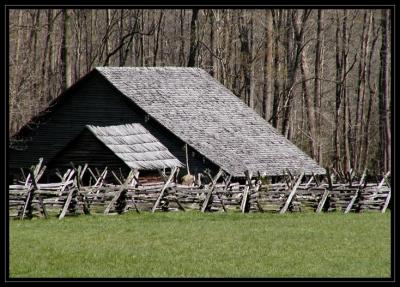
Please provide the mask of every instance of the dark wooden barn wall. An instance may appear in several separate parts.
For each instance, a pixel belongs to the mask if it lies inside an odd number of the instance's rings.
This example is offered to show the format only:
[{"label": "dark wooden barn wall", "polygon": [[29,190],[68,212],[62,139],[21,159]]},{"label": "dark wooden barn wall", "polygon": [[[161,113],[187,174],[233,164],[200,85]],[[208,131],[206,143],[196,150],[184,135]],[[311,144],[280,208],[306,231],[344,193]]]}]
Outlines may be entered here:
[{"label": "dark wooden barn wall", "polygon": [[[28,167],[36,163],[40,157],[44,158],[45,163],[52,159],[55,155],[79,134],[87,124],[96,125],[113,125],[131,123],[140,123],[173,153],[182,163],[186,163],[185,156],[184,143],[173,134],[157,123],[152,120],[144,121],[145,115],[139,108],[117,90],[96,71],[94,70],[77,88],[64,95],[62,102],[56,106],[48,119],[28,135],[32,139],[27,149],[23,151],[10,150],[10,167],[12,171],[16,171],[21,167]],[[207,160],[204,161],[202,156],[198,155],[192,156],[190,151],[189,164],[191,173],[196,173],[207,167],[216,171],[216,166]]]},{"label": "dark wooden barn wall", "polygon": [[86,128],[82,133],[57,154],[54,159],[50,161],[49,166],[50,169],[55,168],[65,169],[71,167],[70,161],[77,165],[83,165],[87,162],[90,167],[97,168],[102,168],[106,166],[113,170],[117,170],[120,168],[127,168],[123,161],[119,158],[102,143],[89,131]]}]

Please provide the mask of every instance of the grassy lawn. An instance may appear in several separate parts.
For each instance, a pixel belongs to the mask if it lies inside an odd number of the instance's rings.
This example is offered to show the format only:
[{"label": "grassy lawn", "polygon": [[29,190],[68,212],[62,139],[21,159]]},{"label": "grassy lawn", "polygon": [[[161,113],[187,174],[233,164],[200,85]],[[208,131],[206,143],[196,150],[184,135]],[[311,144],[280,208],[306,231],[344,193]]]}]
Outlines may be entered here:
[{"label": "grassy lawn", "polygon": [[195,211],[183,212],[159,213],[130,213],[118,216],[105,216],[99,215],[68,217],[60,221],[56,218],[25,221],[10,220],[10,243],[9,263],[10,278],[37,277],[180,277],[342,277],[389,277],[391,264],[390,233],[390,212],[383,214],[374,213],[352,214],[331,213],[327,214],[302,213],[282,214],[199,213]]}]

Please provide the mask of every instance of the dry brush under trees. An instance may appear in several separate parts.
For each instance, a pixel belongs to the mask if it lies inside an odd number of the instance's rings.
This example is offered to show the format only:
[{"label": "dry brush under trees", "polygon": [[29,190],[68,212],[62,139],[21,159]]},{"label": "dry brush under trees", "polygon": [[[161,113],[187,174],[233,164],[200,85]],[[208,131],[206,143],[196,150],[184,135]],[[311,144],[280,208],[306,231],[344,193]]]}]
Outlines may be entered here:
[{"label": "dry brush under trees", "polygon": [[25,10],[11,9],[9,13],[9,134],[13,135],[23,125],[47,106],[59,94],[96,66],[195,66],[205,69],[286,136],[324,166],[332,165],[336,170],[346,173],[351,169],[361,173],[366,166],[370,172],[382,174],[391,169],[391,16],[389,10],[241,10],[237,9],[163,10],[81,10],[77,9],[59,10]]}]

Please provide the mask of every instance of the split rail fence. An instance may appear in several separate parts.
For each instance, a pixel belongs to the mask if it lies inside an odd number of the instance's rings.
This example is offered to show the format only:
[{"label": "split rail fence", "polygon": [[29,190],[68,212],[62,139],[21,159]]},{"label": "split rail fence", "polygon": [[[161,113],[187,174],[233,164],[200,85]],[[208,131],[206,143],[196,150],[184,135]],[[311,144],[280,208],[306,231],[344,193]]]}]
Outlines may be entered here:
[{"label": "split rail fence", "polygon": [[[48,218],[53,212],[61,219],[68,215],[74,215],[95,213],[114,214],[120,214],[131,210],[139,213],[143,211],[173,211],[193,209],[203,212],[211,212],[216,211],[227,212],[235,210],[243,213],[248,212],[275,212],[279,213],[309,211],[318,213],[336,211],[345,213],[372,210],[384,213],[388,207],[392,195],[387,173],[379,183],[368,183],[364,182],[365,172],[359,182],[351,183],[333,183],[330,176],[326,176],[328,182],[318,181],[317,177],[313,176],[306,183],[302,183],[305,174],[294,176],[287,174],[286,182],[269,184],[263,184],[260,177],[254,178],[251,173],[245,172],[247,180],[244,184],[232,181],[232,177],[226,174],[221,170],[213,177],[208,173],[209,183],[190,186],[177,183],[176,179],[179,169],[174,167],[169,174],[160,171],[163,182],[148,182],[144,179],[139,180],[139,172],[132,170],[126,178],[117,175],[112,171],[110,172],[118,184],[106,183],[108,171],[106,167],[103,172],[95,174],[87,165],[67,170],[64,175],[59,174],[60,181],[55,183],[38,183],[46,168],[40,160],[38,165],[31,168],[24,182],[9,186],[9,216],[21,219],[37,216]],[[82,179],[86,172],[96,181],[91,185],[82,185]]]}]

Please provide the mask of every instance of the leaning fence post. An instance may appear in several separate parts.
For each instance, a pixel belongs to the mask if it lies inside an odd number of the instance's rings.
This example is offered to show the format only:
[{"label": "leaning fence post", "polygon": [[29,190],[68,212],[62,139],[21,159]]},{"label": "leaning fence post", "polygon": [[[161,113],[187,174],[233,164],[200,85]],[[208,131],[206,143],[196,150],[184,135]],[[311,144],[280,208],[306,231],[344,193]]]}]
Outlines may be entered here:
[{"label": "leaning fence post", "polygon": [[59,196],[61,196],[63,192],[69,184],[69,183],[75,172],[75,171],[73,168],[72,170],[68,169],[64,176],[62,180],[63,183],[61,187],[59,192]]},{"label": "leaning fence post", "polygon": [[391,189],[390,189],[386,199],[383,207],[381,211],[381,213],[385,213],[386,210],[389,204],[391,197]]},{"label": "leaning fence post", "polygon": [[[229,186],[231,182],[232,176],[230,173],[225,180],[225,185],[223,189],[223,193],[225,193]],[[223,194],[221,195],[217,193],[217,195],[221,203],[222,207],[225,213],[226,211],[227,213],[227,210],[225,206],[223,198],[222,199]]]},{"label": "leaning fence post", "polygon": [[328,188],[326,189],[325,190],[323,195],[320,201],[316,210],[316,213],[320,213],[324,207],[329,196],[329,195],[333,188],[332,179],[332,175],[329,168],[327,168],[327,174],[326,176],[328,184]]},{"label": "leaning fence post", "polygon": [[[38,189],[37,184],[37,183],[41,177],[44,173],[46,166],[44,166],[40,169],[44,158],[40,158],[38,163],[35,168],[32,167],[26,181],[25,185],[28,189],[24,205],[22,211],[20,215],[20,219],[23,220],[25,216],[26,211],[28,210],[29,212],[29,216],[31,216],[31,206],[35,190]],[[32,182],[33,183],[29,184],[29,180],[31,178]]]},{"label": "leaning fence post", "polygon": [[208,205],[208,203],[211,197],[212,193],[215,188],[215,186],[218,180],[223,173],[223,171],[224,170],[220,169],[217,174],[212,180],[211,185],[208,191],[205,199],[202,206],[201,211],[201,212],[205,212],[206,209]]},{"label": "leaning fence post", "polygon": [[387,181],[387,178],[390,174],[390,170],[383,178],[381,182],[378,187],[378,192],[381,189],[385,181],[387,183],[389,188],[389,192],[386,198],[383,208],[381,209],[381,213],[385,213],[386,210],[389,204],[391,197],[391,188]]},{"label": "leaning fence post", "polygon": [[293,187],[289,195],[285,204],[281,210],[280,211],[281,214],[285,213],[296,191],[299,186],[304,175],[304,172],[302,172],[297,181]]},{"label": "leaning fence post", "polygon": [[328,182],[328,188],[326,189],[325,190],[321,200],[318,205],[316,212],[316,213],[320,213],[325,205],[327,199],[330,193],[333,188],[332,180],[332,176],[329,168],[327,168],[327,173],[326,177]]},{"label": "leaning fence post", "polygon": [[[360,181],[359,183],[359,187],[357,189],[355,194],[348,205],[344,213],[346,214],[349,213],[357,198],[358,197],[362,186],[366,175],[366,169],[365,169],[362,176]],[[350,186],[351,184],[351,179],[350,181]]]},{"label": "leaning fence post", "polygon": [[118,199],[123,191],[126,190],[128,184],[131,182],[135,175],[135,173],[132,169],[129,174],[124,183],[116,193],[114,197],[112,199],[107,207],[104,212],[104,214],[108,214],[111,208]]},{"label": "leaning fence post", "polygon": [[178,167],[174,167],[168,179],[165,183],[154,205],[152,208],[151,212],[154,213],[161,200],[163,196],[164,192],[168,186],[171,182],[174,177],[175,173],[177,172],[179,168]]},{"label": "leaning fence post", "polygon": [[316,213],[320,213],[322,210],[329,195],[330,191],[329,189],[325,189],[325,190],[321,199],[316,210]]},{"label": "leaning fence post", "polygon": [[244,190],[243,195],[243,196],[240,208],[242,213],[244,213],[246,209],[246,204],[248,199],[248,195],[251,187],[251,184],[252,172],[249,172],[248,169],[245,173],[247,179],[247,183]]},{"label": "leaning fence post", "polygon": [[[59,220],[60,220],[65,216],[71,202],[74,195],[74,193],[76,193],[78,192],[79,184],[79,178],[81,170],[81,166],[79,166],[77,172],[75,173],[75,177],[73,185],[71,189],[68,193],[67,197],[61,212],[59,216]],[[71,173],[76,170],[74,168],[71,172]]]}]

